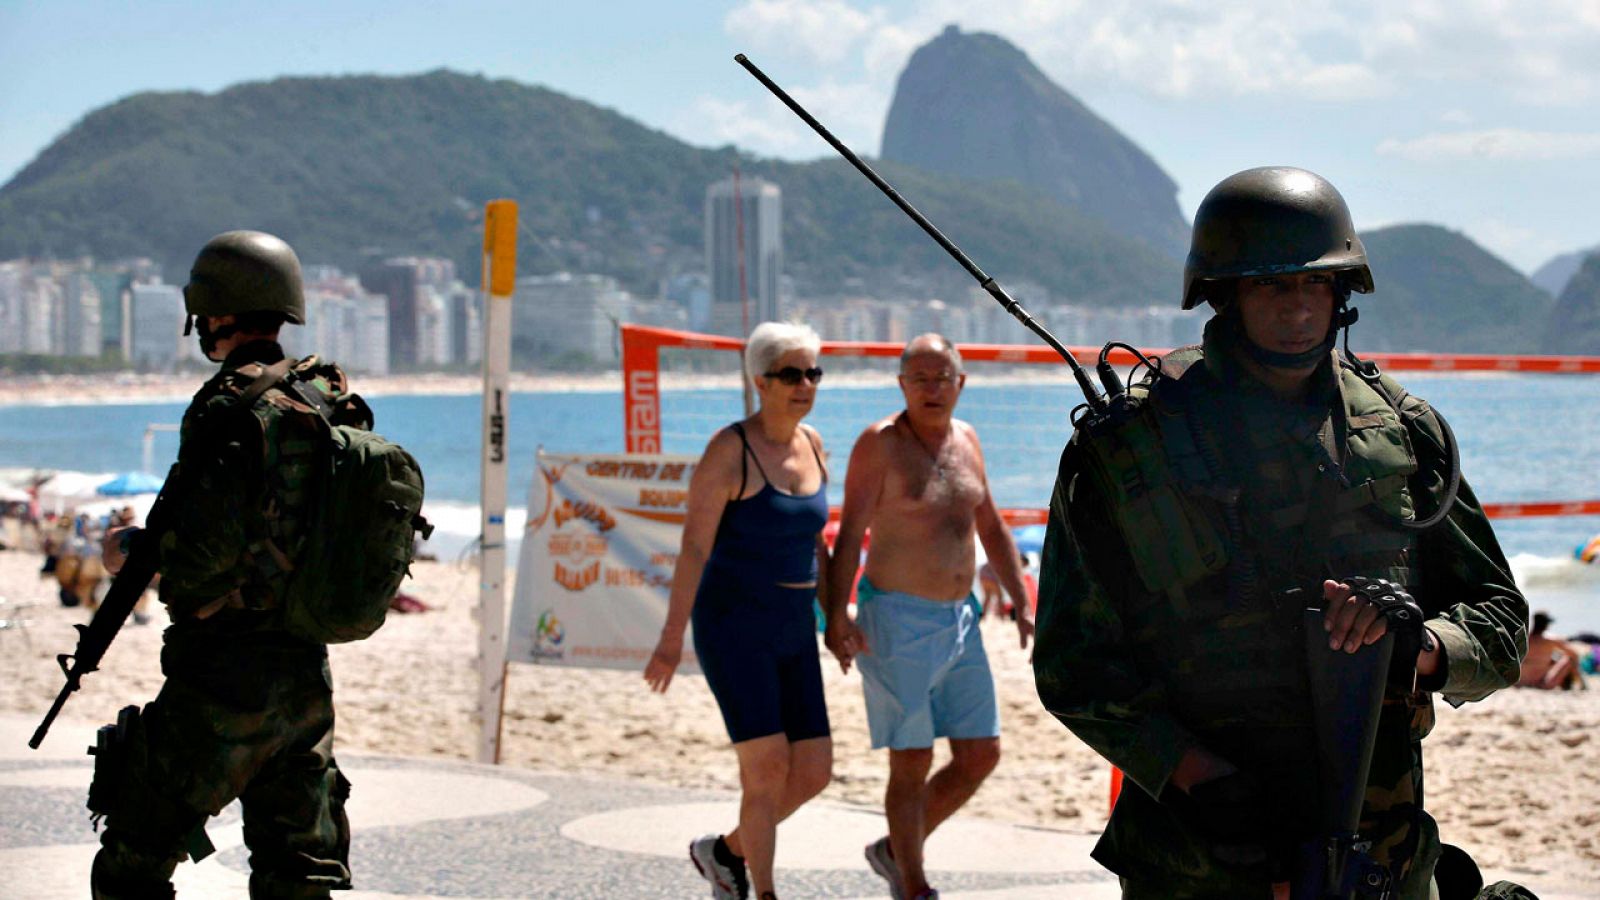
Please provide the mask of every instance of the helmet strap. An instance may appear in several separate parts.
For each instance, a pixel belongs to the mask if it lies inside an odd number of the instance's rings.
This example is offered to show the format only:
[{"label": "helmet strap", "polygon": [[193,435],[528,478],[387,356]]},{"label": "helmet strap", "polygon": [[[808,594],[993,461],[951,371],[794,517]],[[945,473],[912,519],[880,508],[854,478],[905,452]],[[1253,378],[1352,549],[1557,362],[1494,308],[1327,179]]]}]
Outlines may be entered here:
[{"label": "helmet strap", "polygon": [[225,324],[215,329],[210,328],[209,317],[199,316],[196,326],[199,336],[200,347],[203,354],[209,359],[216,350],[220,342],[238,333],[240,329],[236,323]]},{"label": "helmet strap", "polygon": [[1362,360],[1351,351],[1349,338],[1350,328],[1359,318],[1359,309],[1347,306],[1350,293],[1346,287],[1341,294],[1340,306],[1335,317],[1335,327],[1343,330],[1343,348],[1346,358],[1350,361],[1361,376],[1369,380],[1379,377],[1380,371],[1376,363]]}]

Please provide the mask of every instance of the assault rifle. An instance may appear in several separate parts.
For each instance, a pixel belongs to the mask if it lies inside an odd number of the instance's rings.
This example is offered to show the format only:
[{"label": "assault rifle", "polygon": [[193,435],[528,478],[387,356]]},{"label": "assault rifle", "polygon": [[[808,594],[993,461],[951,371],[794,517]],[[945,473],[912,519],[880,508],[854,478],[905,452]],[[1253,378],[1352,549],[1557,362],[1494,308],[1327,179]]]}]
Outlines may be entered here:
[{"label": "assault rifle", "polygon": [[79,689],[83,676],[96,670],[112,642],[157,572],[159,560],[157,545],[164,531],[166,501],[177,477],[178,466],[173,465],[161,492],[147,517],[147,526],[130,542],[128,555],[107,594],[88,625],[74,624],[79,633],[77,646],[72,654],[58,654],[57,660],[66,678],[66,683],[28,742],[31,749],[38,749],[55,719],[72,693]]},{"label": "assault rifle", "polygon": [[1352,654],[1329,648],[1321,609],[1305,609],[1303,623],[1316,736],[1319,791],[1318,837],[1301,845],[1291,884],[1291,900],[1384,900],[1392,895],[1391,873],[1367,853],[1369,845],[1357,834],[1395,638],[1392,632]]}]

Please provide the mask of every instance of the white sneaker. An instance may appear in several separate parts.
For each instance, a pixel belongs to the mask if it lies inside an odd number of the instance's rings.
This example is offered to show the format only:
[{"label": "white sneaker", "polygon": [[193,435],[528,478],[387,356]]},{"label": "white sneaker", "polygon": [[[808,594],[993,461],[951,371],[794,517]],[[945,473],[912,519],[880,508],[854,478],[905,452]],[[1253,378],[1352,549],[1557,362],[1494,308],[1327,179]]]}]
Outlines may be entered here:
[{"label": "white sneaker", "polygon": [[905,896],[900,873],[897,865],[892,858],[888,837],[883,837],[865,847],[864,855],[873,871],[888,882],[892,900],[905,900]]},{"label": "white sneaker", "polygon": [[748,880],[745,867],[742,863],[732,868],[717,860],[714,849],[720,835],[708,834],[694,840],[689,846],[689,856],[699,873],[711,883],[713,889],[712,896],[716,900],[747,900],[749,893]]}]

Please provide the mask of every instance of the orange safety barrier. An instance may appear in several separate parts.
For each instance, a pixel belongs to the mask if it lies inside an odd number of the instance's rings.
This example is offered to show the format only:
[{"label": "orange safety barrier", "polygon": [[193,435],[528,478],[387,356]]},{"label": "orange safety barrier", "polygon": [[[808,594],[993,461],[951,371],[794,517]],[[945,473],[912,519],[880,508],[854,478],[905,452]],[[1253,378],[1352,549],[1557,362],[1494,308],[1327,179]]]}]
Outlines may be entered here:
[{"label": "orange safety barrier", "polygon": [[[1600,499],[1575,501],[1539,501],[1488,503],[1483,504],[1484,513],[1491,518],[1515,518],[1600,515]],[[1010,527],[1047,524],[1049,516],[1048,508],[1004,508],[999,511],[1003,521]],[[830,508],[830,521],[837,521],[840,514],[839,506]]]},{"label": "orange safety barrier", "polygon": [[[1359,353],[1361,359],[1377,363],[1380,367],[1400,371],[1504,372],[1579,374],[1600,374],[1600,357],[1580,356],[1418,353],[1372,353]],[[662,346],[737,351],[743,348],[743,339],[623,323],[620,327],[625,347],[630,344],[649,353]],[[1048,363],[1060,361],[1054,350],[1042,344],[1011,345],[1007,344],[959,343],[958,347],[964,358],[976,361]],[[877,357],[898,357],[904,349],[903,343],[870,341],[824,341],[822,355]],[[1067,348],[1079,362],[1092,363],[1098,360],[1100,347],[1072,346]],[[1109,361],[1118,366],[1132,364],[1136,357],[1119,347],[1109,354]],[[1161,355],[1169,352],[1167,348],[1146,348],[1146,355]]]},{"label": "orange safety barrier", "polygon": [[1486,515],[1491,518],[1513,518],[1588,515],[1600,515],[1600,500],[1583,500],[1581,501],[1548,501],[1493,503],[1485,503],[1483,507]]}]

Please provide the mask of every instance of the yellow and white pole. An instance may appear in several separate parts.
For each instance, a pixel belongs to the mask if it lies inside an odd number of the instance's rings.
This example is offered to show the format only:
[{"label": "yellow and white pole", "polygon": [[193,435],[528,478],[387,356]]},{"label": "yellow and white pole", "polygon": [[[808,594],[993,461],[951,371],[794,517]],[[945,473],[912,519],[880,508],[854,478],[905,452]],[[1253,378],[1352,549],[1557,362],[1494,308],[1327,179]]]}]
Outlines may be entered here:
[{"label": "yellow and white pole", "polygon": [[512,324],[511,303],[515,288],[516,237],[518,212],[516,201],[501,199],[487,203],[483,249],[484,323],[482,434],[480,592],[478,611],[480,684],[477,708],[479,725],[478,762],[499,763],[506,666],[506,639],[507,623],[505,589],[506,564],[505,519],[507,500],[507,439],[509,404],[509,362]]}]

